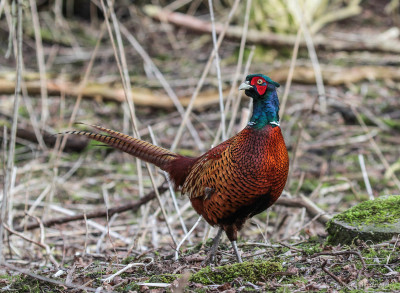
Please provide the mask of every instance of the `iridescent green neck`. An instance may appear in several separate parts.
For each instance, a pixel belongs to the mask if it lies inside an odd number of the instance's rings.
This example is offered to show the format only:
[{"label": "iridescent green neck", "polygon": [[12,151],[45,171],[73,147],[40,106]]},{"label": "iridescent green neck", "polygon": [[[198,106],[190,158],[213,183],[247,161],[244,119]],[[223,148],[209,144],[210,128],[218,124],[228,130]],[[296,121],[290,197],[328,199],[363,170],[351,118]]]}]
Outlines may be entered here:
[{"label": "iridescent green neck", "polygon": [[271,125],[273,127],[279,126],[279,103],[276,91],[268,92],[263,96],[253,99],[253,112],[252,116],[248,125],[255,129],[259,129],[263,128],[267,125]]}]

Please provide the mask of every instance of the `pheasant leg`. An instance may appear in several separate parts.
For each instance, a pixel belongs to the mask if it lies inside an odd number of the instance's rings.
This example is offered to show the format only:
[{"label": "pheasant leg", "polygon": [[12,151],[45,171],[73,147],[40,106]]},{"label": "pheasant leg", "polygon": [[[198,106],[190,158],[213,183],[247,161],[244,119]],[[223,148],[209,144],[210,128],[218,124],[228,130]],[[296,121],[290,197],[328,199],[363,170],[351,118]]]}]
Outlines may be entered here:
[{"label": "pheasant leg", "polygon": [[224,231],[222,227],[220,227],[217,233],[217,234],[213,240],[213,242],[207,257],[203,263],[203,264],[214,263],[215,261],[215,256],[223,231]]},{"label": "pheasant leg", "polygon": [[243,263],[240,253],[239,253],[236,241],[232,241],[231,244],[232,242],[232,246],[236,255],[238,263]]}]

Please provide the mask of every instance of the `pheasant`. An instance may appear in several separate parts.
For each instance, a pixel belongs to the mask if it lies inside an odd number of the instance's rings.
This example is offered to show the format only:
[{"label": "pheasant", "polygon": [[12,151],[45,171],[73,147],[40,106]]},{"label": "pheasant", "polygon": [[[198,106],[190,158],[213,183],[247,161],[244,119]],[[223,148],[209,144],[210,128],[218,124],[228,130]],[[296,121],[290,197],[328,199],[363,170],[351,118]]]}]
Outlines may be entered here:
[{"label": "pheasant", "polygon": [[210,225],[219,227],[219,231],[213,241],[208,260],[213,261],[223,230],[231,242],[238,262],[243,262],[237,247],[237,233],[243,226],[246,220],[264,211],[276,201],[282,192],[286,183],[289,167],[289,159],[279,122],[279,102],[276,89],[280,85],[264,74],[253,74],[247,76],[245,81],[239,86],[239,90],[245,90],[245,94],[253,99],[253,112],[250,120],[245,128],[234,136],[211,149],[199,157],[186,157],[144,141],[97,125],[90,125],[97,130],[108,135],[85,131],[70,131],[65,134],[82,135],[121,150],[144,161],[151,163],[166,171],[177,189],[181,188],[181,193],[188,196],[195,211],[203,217]]}]

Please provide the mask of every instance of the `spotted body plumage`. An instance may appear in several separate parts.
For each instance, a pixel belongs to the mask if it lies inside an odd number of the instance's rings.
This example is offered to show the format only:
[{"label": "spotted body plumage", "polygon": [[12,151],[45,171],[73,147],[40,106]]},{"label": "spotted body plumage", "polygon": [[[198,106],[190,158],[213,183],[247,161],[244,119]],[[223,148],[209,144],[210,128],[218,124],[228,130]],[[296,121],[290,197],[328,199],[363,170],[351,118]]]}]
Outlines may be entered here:
[{"label": "spotted body plumage", "polygon": [[[228,235],[231,241],[236,239],[236,231],[240,229],[245,220],[263,211],[275,202],[283,190],[286,180],[288,169],[288,156],[282,135],[279,127],[268,126],[260,130],[256,130],[249,126],[238,134],[199,158],[194,164],[189,175],[182,188],[182,193],[188,195],[196,211],[204,217],[210,225],[232,225],[232,235]],[[206,195],[205,189],[213,189],[212,195]]]},{"label": "spotted body plumage", "polygon": [[281,194],[286,182],[289,168],[289,160],[284,140],[279,125],[279,103],[275,88],[280,86],[268,77],[261,74],[247,76],[246,80],[239,88],[254,100],[253,113],[248,126],[236,135],[197,158],[185,157],[143,141],[99,126],[92,126],[98,130],[105,132],[109,135],[80,131],[73,131],[69,134],[85,135],[92,139],[102,142],[126,152],[145,161],[153,164],[168,172],[176,188],[182,188],[182,193],[189,197],[193,207],[210,225],[219,226],[220,230],[214,242],[211,258],[215,252],[222,230],[224,230],[232,244],[239,262],[241,258],[236,246],[237,234],[247,219],[263,211],[273,204]]}]

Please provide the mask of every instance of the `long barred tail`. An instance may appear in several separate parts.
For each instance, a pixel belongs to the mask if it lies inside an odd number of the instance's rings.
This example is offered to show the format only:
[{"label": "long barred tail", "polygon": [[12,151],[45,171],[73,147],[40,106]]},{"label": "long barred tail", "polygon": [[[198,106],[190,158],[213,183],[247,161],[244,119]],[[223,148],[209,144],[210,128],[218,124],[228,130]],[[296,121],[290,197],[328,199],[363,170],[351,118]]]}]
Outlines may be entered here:
[{"label": "long barred tail", "polygon": [[110,129],[95,125],[88,125],[100,131],[108,133],[108,135],[105,135],[88,131],[66,131],[61,134],[68,134],[84,136],[96,141],[104,143],[112,147],[123,151],[142,160],[153,164],[164,170],[168,166],[170,162],[177,158],[177,154],[161,147],[156,146],[150,143]]}]

